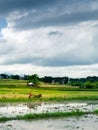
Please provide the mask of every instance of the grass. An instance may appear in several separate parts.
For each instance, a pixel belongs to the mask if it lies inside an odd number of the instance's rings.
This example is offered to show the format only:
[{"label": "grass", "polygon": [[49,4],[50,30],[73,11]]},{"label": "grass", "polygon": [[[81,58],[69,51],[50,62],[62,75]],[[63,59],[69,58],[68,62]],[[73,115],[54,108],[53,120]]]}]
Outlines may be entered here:
[{"label": "grass", "polygon": [[[27,85],[27,81],[21,80],[0,80],[0,103],[23,102],[55,102],[60,101],[58,102],[73,100],[98,100],[98,89],[80,89],[77,87],[73,87],[66,85],[61,85],[41,84],[39,88],[35,88],[29,87]],[[27,119],[35,119],[50,118],[61,117],[74,116],[78,116],[86,114],[98,114],[98,110],[96,110],[92,112],[82,112],[78,110],[70,112],[59,112],[51,113],[33,114],[27,114],[23,116],[9,117],[0,117],[0,121],[16,120]],[[31,91],[33,95],[42,94],[42,98],[37,98],[33,97],[29,99],[28,96],[30,92]]]},{"label": "grass", "polygon": [[[98,100],[98,89],[79,89],[78,87],[74,87],[66,85],[41,84],[39,88],[35,88],[29,87],[27,85],[27,81],[21,80],[0,80],[0,103],[23,102],[58,102],[73,100]],[[51,113],[33,114],[27,114],[23,116],[9,117],[0,117],[0,122],[3,121],[13,120],[36,119],[53,118],[60,117],[77,116],[83,115],[86,114],[98,114],[98,110],[96,110],[92,112],[82,112],[78,110],[70,112],[59,112]],[[33,97],[29,99],[28,96],[31,91],[33,95],[42,94],[42,98],[37,98]]]},{"label": "grass", "polygon": [[[27,81],[21,80],[0,80],[0,102],[27,102],[38,101],[42,102],[47,101],[58,101],[75,100],[98,100],[98,89],[80,89],[77,87],[73,87],[66,85],[61,85],[41,84],[39,88],[32,88],[31,86],[31,88],[27,86]],[[42,98],[37,98],[33,97],[30,99],[29,100],[28,96],[30,92],[31,91],[33,95],[42,94]]]},{"label": "grass", "polygon": [[[38,101],[36,100],[43,101],[59,101],[74,100],[97,100],[98,98],[98,91],[66,91],[50,90],[52,91],[48,90],[41,90],[40,88],[32,89],[27,88],[23,89],[24,88],[20,89],[21,88],[17,89],[13,88],[14,89],[8,89],[4,88],[6,89],[0,90],[0,102],[18,102],[19,100],[19,102],[23,101],[21,102],[32,101]],[[30,100],[28,97],[30,91],[31,91],[33,95],[42,94],[42,98],[36,98],[32,97]]]},{"label": "grass", "polygon": [[16,116],[16,119],[20,120],[19,119],[21,120],[26,119],[24,120],[33,119],[40,119],[51,118],[64,117],[75,116],[79,116],[84,114],[84,112],[78,111],[75,111],[71,112],[60,112],[48,113],[34,114],[27,114],[23,116]]},{"label": "grass", "polygon": [[19,115],[15,117],[0,117],[0,122],[3,122],[13,120],[27,120],[40,119],[44,119],[49,118],[47,119],[52,118],[57,118],[64,117],[68,117],[72,116],[70,117],[75,116],[80,116],[90,114],[96,114],[97,115],[98,114],[98,110],[96,110],[92,112],[83,112],[77,109],[77,110],[70,112],[61,112],[47,113],[33,114],[28,114],[21,116]]}]

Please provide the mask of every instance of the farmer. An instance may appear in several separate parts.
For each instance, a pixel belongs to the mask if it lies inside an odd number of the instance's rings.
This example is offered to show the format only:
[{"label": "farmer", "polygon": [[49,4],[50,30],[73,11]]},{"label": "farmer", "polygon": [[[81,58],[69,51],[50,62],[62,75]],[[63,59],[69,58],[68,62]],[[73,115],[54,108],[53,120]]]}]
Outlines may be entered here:
[{"label": "farmer", "polygon": [[31,90],[28,97],[29,98],[33,97],[32,96]]}]

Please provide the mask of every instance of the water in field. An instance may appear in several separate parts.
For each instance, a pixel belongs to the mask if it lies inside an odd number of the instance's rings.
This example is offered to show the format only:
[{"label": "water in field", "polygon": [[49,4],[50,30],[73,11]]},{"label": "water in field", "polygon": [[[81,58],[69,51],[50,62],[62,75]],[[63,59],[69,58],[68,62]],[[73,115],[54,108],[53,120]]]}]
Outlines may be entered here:
[{"label": "water in field", "polygon": [[79,109],[77,110],[84,111],[88,111],[88,112],[98,109],[98,101],[94,102],[96,101],[91,101],[87,102],[71,102],[55,103],[33,103],[17,104],[0,104],[0,117],[5,117],[3,116],[9,117],[13,117],[17,115],[23,115],[31,113],[40,113],[55,112],[69,112]]},{"label": "water in field", "polygon": [[94,115],[84,115],[86,116],[76,117],[72,117],[53,119],[33,120],[26,121],[22,120],[21,121],[16,120],[0,123],[0,130],[98,130],[98,116]]}]

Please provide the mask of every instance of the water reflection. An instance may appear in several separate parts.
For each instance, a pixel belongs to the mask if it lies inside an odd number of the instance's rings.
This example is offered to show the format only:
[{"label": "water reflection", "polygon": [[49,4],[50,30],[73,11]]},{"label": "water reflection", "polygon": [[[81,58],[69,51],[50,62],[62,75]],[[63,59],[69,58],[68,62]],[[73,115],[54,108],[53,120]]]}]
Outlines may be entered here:
[{"label": "water reflection", "polygon": [[22,121],[18,120],[20,121],[15,120],[2,123],[0,123],[0,130],[15,130],[13,129],[20,130],[98,130],[98,116],[94,115],[84,115],[86,116],[77,117],[79,118],[75,117],[71,117],[63,118],[54,119],[36,120],[24,121],[20,120]]},{"label": "water reflection", "polygon": [[39,113],[54,112],[70,112],[75,110],[78,109],[81,111],[88,112],[94,111],[94,110],[98,109],[98,102],[93,103],[95,102],[94,101],[92,102],[71,102],[55,103],[34,103],[18,104],[0,104],[0,117],[6,116],[9,117],[11,116],[12,118],[12,116],[21,115],[32,113]]},{"label": "water reflection", "polygon": [[36,109],[37,105],[36,105],[32,103],[27,103],[27,107],[30,109]]}]

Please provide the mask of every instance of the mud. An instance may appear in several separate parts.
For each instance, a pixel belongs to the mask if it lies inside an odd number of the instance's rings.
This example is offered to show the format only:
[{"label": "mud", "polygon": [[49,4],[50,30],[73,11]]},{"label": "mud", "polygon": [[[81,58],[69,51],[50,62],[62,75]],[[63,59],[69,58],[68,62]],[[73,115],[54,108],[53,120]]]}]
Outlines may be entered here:
[{"label": "mud", "polygon": [[17,115],[23,115],[31,113],[40,113],[55,112],[69,112],[73,111],[77,109],[81,111],[89,111],[87,112],[93,111],[97,109],[98,109],[98,102],[91,101],[89,102],[71,102],[55,103],[34,103],[18,104],[0,104],[0,117],[5,117],[3,116],[9,117],[13,117]]}]

